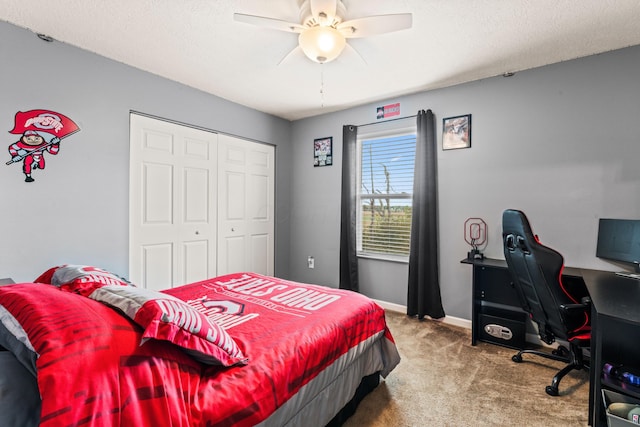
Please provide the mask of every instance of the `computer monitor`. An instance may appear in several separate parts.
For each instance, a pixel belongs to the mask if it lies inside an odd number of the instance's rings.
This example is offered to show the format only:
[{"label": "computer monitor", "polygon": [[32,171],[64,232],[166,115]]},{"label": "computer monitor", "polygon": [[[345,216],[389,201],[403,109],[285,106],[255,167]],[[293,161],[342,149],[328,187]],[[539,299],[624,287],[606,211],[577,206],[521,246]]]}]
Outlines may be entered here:
[{"label": "computer monitor", "polygon": [[616,261],[632,265],[636,273],[640,273],[640,220],[608,219],[599,219],[599,225],[596,256],[600,258]]}]

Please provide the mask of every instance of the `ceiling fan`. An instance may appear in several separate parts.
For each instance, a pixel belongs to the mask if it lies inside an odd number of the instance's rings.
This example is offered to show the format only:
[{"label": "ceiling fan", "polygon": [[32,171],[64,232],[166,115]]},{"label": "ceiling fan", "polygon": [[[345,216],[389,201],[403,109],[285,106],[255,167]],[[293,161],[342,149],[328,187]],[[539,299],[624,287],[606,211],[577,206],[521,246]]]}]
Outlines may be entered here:
[{"label": "ceiling fan", "polygon": [[342,0],[298,0],[300,11],[300,23],[294,23],[274,18],[237,13],[233,14],[236,21],[288,32],[298,33],[298,46],[305,54],[311,60],[320,63],[330,62],[338,57],[346,46],[346,39],[366,37],[411,28],[412,24],[412,13],[377,15],[343,21],[346,14],[346,8]]}]

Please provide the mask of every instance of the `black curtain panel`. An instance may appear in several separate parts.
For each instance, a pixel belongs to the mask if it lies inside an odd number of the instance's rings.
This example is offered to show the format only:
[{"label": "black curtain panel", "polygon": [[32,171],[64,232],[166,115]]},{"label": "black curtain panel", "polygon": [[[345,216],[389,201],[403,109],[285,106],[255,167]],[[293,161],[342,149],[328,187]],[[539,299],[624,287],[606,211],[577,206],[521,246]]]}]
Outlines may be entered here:
[{"label": "black curtain panel", "polygon": [[352,125],[345,125],[343,128],[343,148],[342,171],[341,216],[340,255],[340,277],[339,288],[346,289],[355,291],[359,291],[358,276],[358,261],[356,255],[356,211],[357,207],[356,200],[356,149],[357,127]]},{"label": "black curtain panel", "polygon": [[409,266],[407,306],[407,314],[422,319],[427,315],[433,318],[441,318],[445,316],[444,310],[442,306],[439,281],[438,256],[437,177],[437,151],[434,115],[431,110],[420,110],[417,116],[416,150],[413,193],[413,204]]}]

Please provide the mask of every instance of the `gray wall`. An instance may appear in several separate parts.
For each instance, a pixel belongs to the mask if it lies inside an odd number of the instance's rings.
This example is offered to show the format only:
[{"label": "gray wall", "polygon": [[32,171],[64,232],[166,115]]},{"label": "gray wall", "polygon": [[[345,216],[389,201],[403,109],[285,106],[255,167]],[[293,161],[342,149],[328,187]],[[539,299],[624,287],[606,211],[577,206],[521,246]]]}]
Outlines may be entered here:
[{"label": "gray wall", "polygon": [[[640,218],[640,138],[637,124],[640,119],[640,46],[517,73],[511,78],[497,77],[448,88],[399,97],[339,112],[294,122],[292,130],[292,200],[290,263],[290,279],[338,286],[339,246],[340,171],[343,124],[363,124],[375,122],[376,106],[400,102],[402,115],[413,115],[420,109],[432,109],[436,116],[438,140],[441,144],[442,118],[472,113],[472,148],[438,152],[440,267],[443,302],[447,314],[466,319],[471,317],[471,268],[459,262],[470,248],[464,241],[464,221],[470,217],[482,217],[488,225],[488,244],[484,252],[488,257],[503,258],[501,243],[501,213],[506,207],[525,210],[542,242],[564,253],[566,265],[609,270],[620,268],[594,257],[599,217]],[[361,290],[371,298],[406,305],[407,264],[360,260]],[[313,168],[311,145],[315,137],[334,137],[334,167]],[[307,269],[307,255],[315,256],[315,270]]]},{"label": "gray wall", "polygon": [[[96,265],[126,276],[128,272],[129,115],[131,110],[271,144],[276,146],[276,273],[285,277],[288,273],[290,172],[287,166],[290,162],[290,122],[227,101],[59,42],[47,43],[38,39],[34,33],[0,21],[0,52],[3,62],[0,72],[0,134],[5,148],[0,169],[2,208],[0,212],[0,277],[12,277],[17,281],[30,281],[49,267],[63,263]],[[16,111],[50,109],[69,116],[82,130],[61,143],[60,154],[48,157],[45,171],[34,171],[35,183],[25,183],[20,163],[4,166],[10,158],[6,149],[19,138],[10,133]]]},{"label": "gray wall", "polygon": [[[0,21],[0,52],[5,61],[0,69],[0,123],[6,148],[17,139],[9,132],[16,112],[42,108],[65,113],[79,124],[82,130],[62,143],[60,155],[48,158],[46,171],[35,171],[35,183],[25,183],[19,165],[0,165],[2,208],[0,212],[0,277],[10,276],[19,281],[31,280],[50,266],[68,262],[98,265],[124,275],[128,273],[128,220],[129,114],[132,110],[276,145],[276,276],[336,287],[338,283],[340,175],[342,125],[376,122],[376,106],[400,101],[402,115],[414,115],[420,108],[434,110],[440,139],[442,117],[472,113],[472,149],[439,152],[440,267],[443,301],[448,315],[469,319],[471,308],[471,268],[459,263],[469,249],[463,239],[463,224],[466,217],[483,217],[489,226],[489,240],[485,255],[501,259],[500,219],[503,208],[523,208],[543,241],[564,253],[567,265],[615,270],[619,268],[594,257],[597,225],[599,217],[640,218],[640,170],[637,166],[640,144],[636,124],[640,118],[640,46],[518,73],[510,78],[498,77],[434,91],[428,91],[290,123],[61,43],[45,43],[28,31]],[[361,262],[361,290],[370,297],[406,305],[406,264],[366,260]],[[312,160],[313,138],[334,136],[334,166],[314,168]],[[308,255],[316,257],[315,270],[306,268]]]}]

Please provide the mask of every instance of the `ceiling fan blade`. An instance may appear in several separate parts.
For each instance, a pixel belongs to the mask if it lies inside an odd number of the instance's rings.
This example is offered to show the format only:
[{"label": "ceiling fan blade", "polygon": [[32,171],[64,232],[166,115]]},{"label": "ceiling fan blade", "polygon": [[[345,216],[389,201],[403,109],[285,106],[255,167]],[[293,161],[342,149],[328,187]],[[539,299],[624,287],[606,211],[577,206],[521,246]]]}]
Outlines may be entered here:
[{"label": "ceiling fan blade", "polygon": [[333,20],[336,15],[337,5],[337,0],[309,0],[311,12],[313,16],[320,25],[323,25],[325,20],[327,22],[326,26],[327,25],[331,24]]},{"label": "ceiling fan blade", "polygon": [[253,25],[283,31],[299,33],[305,29],[302,25],[277,19],[259,16],[238,13],[234,13],[234,19],[239,22],[242,22]]},{"label": "ceiling fan blade", "polygon": [[302,48],[301,50],[300,46],[297,46],[289,52],[279,61],[277,65],[279,66],[285,62],[285,61],[289,61],[289,59],[293,57],[302,54]]},{"label": "ceiling fan blade", "polygon": [[398,31],[401,30],[411,28],[412,24],[412,13],[405,13],[403,14],[393,14],[372,16],[355,19],[343,22],[336,28],[347,38],[357,38]]},{"label": "ceiling fan blade", "polygon": [[344,49],[348,52],[351,52],[352,54],[360,59],[364,65],[368,65],[367,61],[365,59],[356,48],[351,45],[352,44],[347,43],[346,45],[346,49]]}]

